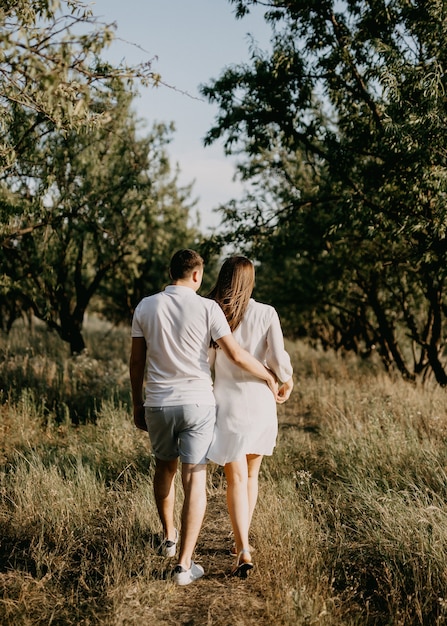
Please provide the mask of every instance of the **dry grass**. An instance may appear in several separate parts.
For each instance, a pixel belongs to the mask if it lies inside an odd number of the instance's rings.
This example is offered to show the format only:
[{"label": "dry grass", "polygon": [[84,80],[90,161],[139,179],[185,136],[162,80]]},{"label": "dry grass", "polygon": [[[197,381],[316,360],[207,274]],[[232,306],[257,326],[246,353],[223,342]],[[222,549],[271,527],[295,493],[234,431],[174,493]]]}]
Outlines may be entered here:
[{"label": "dry grass", "polygon": [[[209,507],[195,557],[206,567],[206,578],[186,588],[176,588],[168,578],[173,563],[157,555],[159,524],[151,489],[152,462],[146,436],[134,429],[126,402],[130,393],[126,377],[128,345],[125,333],[101,325],[91,328],[89,355],[83,357],[82,367],[68,359],[59,345],[41,331],[26,348],[22,332],[0,346],[5,358],[0,369],[3,386],[0,429],[0,528],[0,623],[28,626],[38,624],[78,625],[243,625],[439,625],[447,623],[447,479],[447,422],[445,390],[435,387],[418,388],[387,376],[370,364],[313,351],[300,344],[290,345],[296,371],[296,388],[290,401],[279,410],[280,432],[275,454],[262,463],[259,503],[254,517],[251,540],[255,548],[256,570],[246,582],[229,578],[230,527],[225,505],[225,484],[221,468],[209,467]],[[56,412],[48,397],[66,405],[82,392],[84,405],[97,410],[74,426],[68,410]],[[18,387],[6,387],[13,380]]]}]

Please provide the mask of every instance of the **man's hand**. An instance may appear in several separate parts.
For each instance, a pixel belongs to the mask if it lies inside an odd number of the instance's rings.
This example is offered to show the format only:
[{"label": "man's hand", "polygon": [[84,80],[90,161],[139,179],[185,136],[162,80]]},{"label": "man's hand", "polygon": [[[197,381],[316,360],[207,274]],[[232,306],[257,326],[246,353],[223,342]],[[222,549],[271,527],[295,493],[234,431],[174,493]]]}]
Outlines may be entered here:
[{"label": "man's hand", "polygon": [[138,406],[134,406],[133,413],[135,426],[139,429],[147,432],[147,425],[145,419],[145,409],[143,405],[136,405]]},{"label": "man's hand", "polygon": [[273,379],[266,381],[268,386],[272,392],[277,402],[278,402],[278,397],[279,388],[278,383],[274,377],[271,378]]},{"label": "man's hand", "polygon": [[279,386],[277,378],[273,371],[268,368],[269,367],[264,366],[267,371],[270,375],[270,377],[266,382],[269,388],[272,392],[274,396],[276,401],[278,402],[278,396]]},{"label": "man's hand", "polygon": [[291,377],[290,379],[281,385],[278,390],[277,396],[277,404],[281,404],[287,401],[290,396],[293,389],[293,380]]},{"label": "man's hand", "polygon": [[143,397],[143,386],[147,349],[144,337],[133,337],[132,343],[129,367],[132,395],[134,422],[136,427],[142,430],[147,431],[145,419],[145,413]]}]

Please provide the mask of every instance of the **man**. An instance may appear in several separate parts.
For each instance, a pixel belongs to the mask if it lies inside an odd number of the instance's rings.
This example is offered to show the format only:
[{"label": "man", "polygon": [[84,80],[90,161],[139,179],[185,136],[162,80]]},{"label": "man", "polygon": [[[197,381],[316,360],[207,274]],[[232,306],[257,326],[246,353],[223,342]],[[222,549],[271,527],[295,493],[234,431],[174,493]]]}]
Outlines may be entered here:
[{"label": "man", "polygon": [[[215,403],[208,359],[208,350],[211,340],[215,341],[231,360],[250,373],[265,381],[276,397],[277,388],[275,378],[262,364],[239,346],[232,335],[225,316],[218,304],[197,294],[203,275],[203,260],[197,252],[188,249],[176,252],[170,261],[171,284],[164,291],[143,299],[136,308],[132,324],[132,345],[130,361],[130,372],[135,426],[148,431],[156,461],[154,480],[154,495],[164,534],[162,549],[165,556],[175,556],[178,537],[174,524],[175,489],[174,482],[179,457],[182,463],[182,483],[184,492],[179,559],[172,578],[178,585],[186,585],[203,576],[203,568],[191,561],[206,510],[206,456],[212,437],[215,420]],[[146,374],[145,400],[143,400],[143,387],[145,370]]]}]

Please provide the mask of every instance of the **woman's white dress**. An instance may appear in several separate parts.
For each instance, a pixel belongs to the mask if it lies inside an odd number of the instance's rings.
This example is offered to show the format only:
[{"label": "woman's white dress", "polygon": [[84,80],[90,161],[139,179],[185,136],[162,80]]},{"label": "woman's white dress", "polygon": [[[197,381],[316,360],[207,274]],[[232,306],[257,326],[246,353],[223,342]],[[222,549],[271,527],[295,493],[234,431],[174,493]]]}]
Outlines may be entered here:
[{"label": "woman's white dress", "polygon": [[[216,402],[216,424],[212,443],[207,456],[212,461],[221,465],[243,458],[248,454],[271,455],[275,446],[277,434],[277,415],[275,398],[265,382],[253,376],[230,361],[220,348],[210,350],[210,361],[215,370],[214,391]],[[284,348],[284,341],[278,314],[273,307],[251,299],[242,322],[233,334],[239,344],[274,372],[280,381],[288,381],[293,372],[289,356]]]}]

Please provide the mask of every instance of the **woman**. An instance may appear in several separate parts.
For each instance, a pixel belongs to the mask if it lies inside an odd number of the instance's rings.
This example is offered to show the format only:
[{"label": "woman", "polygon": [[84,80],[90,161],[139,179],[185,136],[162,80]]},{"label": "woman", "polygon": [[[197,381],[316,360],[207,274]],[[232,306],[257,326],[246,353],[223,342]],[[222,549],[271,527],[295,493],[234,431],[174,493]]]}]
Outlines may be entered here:
[{"label": "woman", "polygon": [[238,343],[272,370],[278,380],[279,386],[277,399],[263,382],[256,379],[232,364],[220,349],[212,347],[210,357],[215,373],[214,387],[217,409],[217,416],[213,440],[207,456],[211,461],[224,466],[227,483],[227,504],[234,534],[236,561],[231,574],[245,578],[253,566],[248,537],[250,525],[258,494],[258,476],[263,456],[272,454],[276,442],[277,432],[276,402],[282,403],[288,399],[293,388],[292,369],[289,356],[285,350],[282,332],[278,315],[273,307],[256,302],[251,297],[254,286],[254,266],[245,256],[235,256],[226,260],[221,269],[215,286],[209,295],[220,304]]}]

